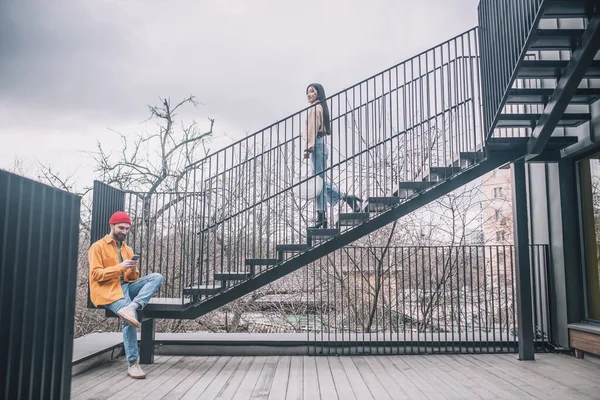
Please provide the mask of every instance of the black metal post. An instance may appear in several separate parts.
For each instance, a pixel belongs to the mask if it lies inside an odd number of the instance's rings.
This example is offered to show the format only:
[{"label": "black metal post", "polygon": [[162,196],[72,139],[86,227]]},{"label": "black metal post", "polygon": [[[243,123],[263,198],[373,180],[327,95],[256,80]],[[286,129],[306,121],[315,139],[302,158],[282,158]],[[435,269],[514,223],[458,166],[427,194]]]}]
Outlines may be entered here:
[{"label": "black metal post", "polygon": [[140,354],[140,364],[154,364],[154,349],[155,333],[154,318],[142,318],[141,329]]},{"label": "black metal post", "polygon": [[532,315],[531,282],[528,223],[527,202],[525,167],[525,163],[513,163],[511,167],[513,191],[512,195],[513,199],[513,212],[514,238],[516,257],[516,265],[517,269],[516,278],[518,321],[519,360],[534,360],[533,315]]}]

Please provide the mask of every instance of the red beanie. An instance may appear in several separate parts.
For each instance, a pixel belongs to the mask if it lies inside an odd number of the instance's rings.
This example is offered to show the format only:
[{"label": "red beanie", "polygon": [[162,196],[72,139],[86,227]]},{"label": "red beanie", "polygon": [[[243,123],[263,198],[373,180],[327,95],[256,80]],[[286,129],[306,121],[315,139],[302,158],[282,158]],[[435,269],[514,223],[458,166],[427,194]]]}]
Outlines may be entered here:
[{"label": "red beanie", "polygon": [[109,224],[113,225],[121,223],[127,223],[131,225],[132,223],[130,218],[127,213],[120,211],[116,211],[111,217],[109,221]]}]

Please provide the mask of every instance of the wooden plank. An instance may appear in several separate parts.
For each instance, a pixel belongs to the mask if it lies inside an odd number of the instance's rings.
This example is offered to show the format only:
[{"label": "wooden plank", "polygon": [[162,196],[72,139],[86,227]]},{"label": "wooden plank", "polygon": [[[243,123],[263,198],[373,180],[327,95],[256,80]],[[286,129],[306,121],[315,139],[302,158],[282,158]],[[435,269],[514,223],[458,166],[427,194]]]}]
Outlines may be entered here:
[{"label": "wooden plank", "polygon": [[[470,356],[477,358],[489,366],[503,372],[504,373],[499,376],[508,381],[512,381],[517,380],[523,382],[529,394],[539,398],[567,398],[571,399],[578,395],[578,393],[568,389],[552,380],[545,378],[526,369],[523,365],[514,365],[506,360],[497,357],[493,354],[488,354],[483,356]],[[513,357],[516,359],[516,355],[509,355]],[[520,362],[524,364],[528,362]]]},{"label": "wooden plank", "polygon": [[524,363],[517,360],[506,355],[496,355],[496,357],[504,359],[514,364],[517,364],[540,376],[544,377],[557,383],[563,386],[585,395],[587,393],[600,393],[600,383],[598,383],[598,379],[592,380],[572,374],[569,369],[562,367],[558,362],[548,363],[540,360],[539,362],[531,363]]},{"label": "wooden plank", "polygon": [[[467,377],[467,380],[474,382],[480,387],[483,398],[495,397],[511,399],[536,398],[523,391],[511,381],[505,381],[503,377],[491,373],[486,369],[488,366],[484,364],[478,364],[472,356],[455,355],[450,356],[438,356],[440,362],[448,365],[457,375]],[[490,393],[489,395],[485,395],[485,392]]]},{"label": "wooden plank", "polygon": [[388,356],[389,361],[412,382],[416,385],[425,396],[430,399],[436,399],[445,398],[443,394],[435,387],[426,380],[428,379],[424,379],[419,370],[415,370],[412,366],[406,363],[405,359],[416,356]]},{"label": "wooden plank", "polygon": [[570,347],[579,350],[596,355],[600,355],[600,335],[593,333],[588,332],[569,329]]},{"label": "wooden plank", "polygon": [[415,399],[428,399],[428,397],[420,390],[418,386],[414,383],[401,371],[392,363],[388,357],[377,357],[372,359],[376,362],[380,364],[385,374],[389,375],[398,386],[407,394],[408,398]]},{"label": "wooden plank", "polygon": [[338,397],[335,384],[333,380],[332,374],[330,369],[328,359],[331,357],[315,357],[316,369],[317,373],[319,390],[320,398],[325,399],[337,399]]},{"label": "wooden plank", "polygon": [[570,338],[576,338],[596,343],[600,343],[600,335],[588,332],[569,329],[569,334]]},{"label": "wooden plank", "polygon": [[292,357],[291,360],[286,396],[285,398],[291,400],[303,400],[303,361],[301,357]]},{"label": "wooden plank", "polygon": [[192,377],[194,373],[203,363],[206,359],[206,357],[195,357],[185,356],[184,361],[180,361],[175,367],[168,370],[164,375],[168,373],[169,378],[161,385],[152,392],[152,398],[160,399],[168,393],[171,394],[166,398],[179,398],[176,389],[180,383],[187,379],[191,381],[190,387],[195,381]]},{"label": "wooden plank", "polygon": [[[81,393],[86,391],[118,374],[122,374],[127,368],[127,363],[121,359],[119,360],[110,361],[97,368],[93,368],[77,376],[73,377],[71,391],[71,397],[74,397]],[[158,358],[154,361],[159,362]]]},{"label": "wooden plank", "polygon": [[319,384],[315,360],[316,357],[304,356],[302,357],[303,363],[303,398],[311,400],[318,399],[319,397]]},{"label": "wooden plank", "polygon": [[341,357],[340,360],[355,395],[359,400],[374,399],[354,362],[352,361],[351,357]]},{"label": "wooden plank", "polygon": [[253,362],[249,369],[247,373],[235,394],[234,399],[250,399],[250,397],[267,359],[267,357],[261,356],[254,358]]},{"label": "wooden plank", "polygon": [[349,399],[356,399],[350,383],[339,358],[337,357],[327,357],[328,362],[330,370],[335,387],[338,398],[346,400]]},{"label": "wooden plank", "polygon": [[271,356],[267,358],[257,382],[252,393],[251,399],[268,399],[270,389],[272,385],[275,374],[277,368],[278,360],[278,356]]},{"label": "wooden plank", "polygon": [[407,356],[402,358],[403,361],[414,370],[436,390],[440,395],[442,397],[446,399],[457,399],[458,394],[438,376],[438,374],[432,372],[431,369],[430,363],[425,363],[421,360],[424,356]]},{"label": "wooden plank", "polygon": [[578,360],[572,356],[567,354],[538,354],[536,357],[538,361],[542,361],[552,363],[557,362],[572,373],[590,379],[597,380],[600,375],[600,364]]},{"label": "wooden plank", "polygon": [[384,357],[379,357],[364,357],[364,360],[369,368],[385,388],[392,398],[400,397],[403,398],[426,398],[418,390],[414,391],[410,394],[400,385],[396,381],[388,372],[378,360]]},{"label": "wooden plank", "polygon": [[[106,399],[113,395],[126,389],[130,385],[131,385],[137,381],[127,376],[127,363],[126,360],[123,364],[123,369],[119,369],[119,373],[83,393],[73,397],[73,399],[87,399],[91,397],[95,399]],[[162,371],[157,369],[170,367],[169,360],[173,357],[166,357],[166,358],[154,364],[145,366],[143,369],[147,376],[146,380],[152,379],[152,373],[156,370],[158,370],[158,375]]]},{"label": "wooden plank", "polygon": [[459,372],[459,365],[453,360],[455,356],[449,355],[432,355],[431,358],[432,362],[450,378],[454,381],[460,393],[472,393],[472,395],[482,399],[487,399],[499,396],[502,396],[502,390],[495,394],[486,388],[483,381],[480,379],[474,379],[470,374],[464,373],[469,371]]},{"label": "wooden plank", "polygon": [[365,357],[360,356],[356,357],[352,357],[352,359],[369,390],[375,399],[390,399],[392,398],[384,386],[366,362]]},{"label": "wooden plank", "polygon": [[237,369],[243,358],[244,357],[232,357],[216,376],[210,384],[206,388],[202,393],[197,393],[200,395],[196,398],[207,399],[213,399],[217,397]]},{"label": "wooden plank", "polygon": [[457,399],[461,398],[468,399],[474,398],[469,390],[447,374],[434,362],[433,363],[429,356],[412,357],[415,362],[420,364],[440,387],[448,398]]},{"label": "wooden plank", "polygon": [[280,356],[278,360],[277,367],[270,390],[268,400],[276,400],[285,399],[288,385],[288,380],[290,372],[291,358],[290,356]]},{"label": "wooden plank", "polygon": [[216,397],[217,399],[228,400],[233,398],[238,389],[245,377],[254,361],[254,357],[248,356],[244,356],[238,365],[235,371],[228,381],[223,387]]},{"label": "wooden plank", "polygon": [[115,394],[108,399],[119,400],[125,398],[135,400],[143,400],[154,396],[154,390],[158,388],[166,382],[178,368],[177,365],[180,365],[183,358],[183,356],[175,356],[168,362],[170,363],[164,365],[165,369],[161,370],[155,370],[153,374],[149,376],[144,380],[137,380],[126,389]]},{"label": "wooden plank", "polygon": [[[170,399],[178,399],[182,397],[201,377],[209,371],[216,357],[203,357],[198,360],[198,365],[187,375],[179,383],[175,383],[175,387],[166,393],[164,397]],[[189,371],[187,368],[184,373]],[[192,367],[191,363],[188,367]]]},{"label": "wooden plank", "polygon": [[209,359],[208,365],[213,361],[206,373],[201,376],[196,382],[185,394],[181,399],[188,400],[197,399],[204,392],[217,376],[225,367],[230,361],[231,357],[219,357],[215,359]]}]

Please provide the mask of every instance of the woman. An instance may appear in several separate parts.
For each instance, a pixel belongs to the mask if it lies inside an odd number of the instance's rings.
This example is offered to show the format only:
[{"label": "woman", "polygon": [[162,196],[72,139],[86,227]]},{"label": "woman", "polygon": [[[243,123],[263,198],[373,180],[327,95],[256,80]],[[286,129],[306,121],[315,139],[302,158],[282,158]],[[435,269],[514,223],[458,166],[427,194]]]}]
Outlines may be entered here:
[{"label": "woman", "polygon": [[323,86],[317,83],[313,83],[307,87],[306,92],[307,98],[309,103],[315,107],[309,108],[306,129],[302,136],[306,140],[306,144],[304,152],[304,159],[310,158],[312,163],[313,173],[320,175],[324,182],[324,186],[320,193],[316,198],[317,220],[315,224],[310,228],[327,228],[326,206],[326,202],[334,206],[338,203],[340,199],[345,201],[355,212],[359,212],[361,199],[353,195],[342,195],[339,189],[325,180],[325,173],[322,173],[326,167],[328,155],[328,149],[325,142],[325,136],[331,134],[330,121],[330,115]]}]

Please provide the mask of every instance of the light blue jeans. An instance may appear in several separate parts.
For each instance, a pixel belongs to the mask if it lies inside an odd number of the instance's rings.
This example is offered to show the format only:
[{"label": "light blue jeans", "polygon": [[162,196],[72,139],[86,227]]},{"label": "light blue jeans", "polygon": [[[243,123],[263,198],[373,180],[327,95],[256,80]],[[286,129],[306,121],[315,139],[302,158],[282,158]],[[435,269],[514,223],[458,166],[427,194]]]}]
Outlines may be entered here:
[{"label": "light blue jeans", "polygon": [[325,211],[327,202],[334,207],[338,203],[343,196],[338,188],[328,182],[326,178],[326,173],[323,172],[327,165],[328,153],[328,149],[324,142],[324,137],[317,137],[315,140],[315,146],[314,150],[311,154],[311,159],[313,170],[313,174],[318,174],[324,180],[324,188],[316,198],[316,207],[318,211]]},{"label": "light blue jeans", "polygon": [[[121,309],[135,301],[139,306],[138,311],[145,307],[161,285],[163,278],[161,274],[157,273],[152,273],[133,282],[123,282],[121,285],[123,291],[124,297],[110,304],[102,306],[116,314]],[[136,362],[139,357],[139,353],[137,339],[137,331],[135,327],[131,326],[124,321],[122,321],[123,340],[126,357],[130,364]]]}]

